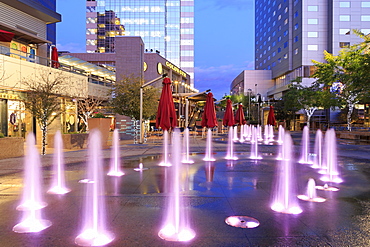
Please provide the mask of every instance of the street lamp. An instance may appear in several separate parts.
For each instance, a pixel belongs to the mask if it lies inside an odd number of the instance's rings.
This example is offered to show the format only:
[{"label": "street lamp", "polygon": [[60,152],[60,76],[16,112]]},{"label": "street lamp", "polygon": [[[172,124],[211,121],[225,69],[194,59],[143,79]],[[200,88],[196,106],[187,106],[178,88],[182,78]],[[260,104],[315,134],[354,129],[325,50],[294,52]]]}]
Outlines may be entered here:
[{"label": "street lamp", "polygon": [[140,127],[140,134],[139,143],[142,144],[143,142],[143,115],[143,88],[150,85],[151,84],[157,81],[166,77],[167,75],[168,74],[163,74],[163,75],[143,84],[140,88],[140,117],[139,121]]}]

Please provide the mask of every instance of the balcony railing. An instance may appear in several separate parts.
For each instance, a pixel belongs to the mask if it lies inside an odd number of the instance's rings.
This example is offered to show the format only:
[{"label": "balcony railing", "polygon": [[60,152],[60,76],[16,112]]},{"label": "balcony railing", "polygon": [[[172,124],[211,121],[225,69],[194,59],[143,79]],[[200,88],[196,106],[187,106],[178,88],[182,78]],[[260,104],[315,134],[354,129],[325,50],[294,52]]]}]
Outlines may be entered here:
[{"label": "balcony railing", "polygon": [[[53,61],[48,58],[39,56],[37,56],[37,55],[21,51],[4,46],[0,45],[0,54],[8,56],[22,60],[34,63],[45,66],[51,67],[51,63],[56,61]],[[86,71],[77,68],[73,66],[62,63],[59,63],[60,65],[58,69],[65,71],[82,75],[86,76],[89,78],[89,82],[92,83],[102,85],[110,88],[113,86],[114,82],[105,78],[94,75]]]}]

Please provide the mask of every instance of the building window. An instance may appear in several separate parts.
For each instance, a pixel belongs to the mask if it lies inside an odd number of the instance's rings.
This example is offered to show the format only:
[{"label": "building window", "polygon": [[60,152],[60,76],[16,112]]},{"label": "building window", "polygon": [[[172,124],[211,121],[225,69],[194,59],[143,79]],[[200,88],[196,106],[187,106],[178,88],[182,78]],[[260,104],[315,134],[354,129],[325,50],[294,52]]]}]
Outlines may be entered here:
[{"label": "building window", "polygon": [[294,26],[294,29],[297,30],[299,26],[297,22]]},{"label": "building window", "polygon": [[363,2],[361,3],[361,7],[370,7],[370,2],[366,1],[368,2]]},{"label": "building window", "polygon": [[299,49],[297,48],[294,50],[294,54],[297,55],[299,53]]},{"label": "building window", "polygon": [[278,27],[278,31],[281,31],[282,28],[281,25]]},{"label": "building window", "polygon": [[318,45],[308,45],[307,48],[308,50],[313,51],[317,51],[318,49]]},{"label": "building window", "polygon": [[284,25],[288,24],[288,18],[284,20]]},{"label": "building window", "polygon": [[288,7],[286,7],[284,11],[286,14],[288,11]]},{"label": "building window", "polygon": [[339,18],[340,21],[350,21],[350,15],[340,15]]},{"label": "building window", "polygon": [[278,61],[278,63],[281,63],[281,58],[279,58]]},{"label": "building window", "polygon": [[299,39],[298,36],[295,36],[294,38],[294,42],[298,42]]},{"label": "building window", "polygon": [[273,14],[274,17],[276,15],[276,11],[274,11]]},{"label": "building window", "polygon": [[284,48],[288,47],[288,42],[285,42],[284,44]]},{"label": "building window", "polygon": [[278,38],[278,42],[280,42],[282,38],[280,35]]},{"label": "building window", "polygon": [[309,32],[307,33],[308,37],[318,37],[318,32]]},{"label": "building window", "polygon": [[294,14],[294,18],[298,17],[298,12],[297,10]]},{"label": "building window", "polygon": [[350,46],[350,42],[339,42],[339,47],[342,48],[348,48]]},{"label": "building window", "polygon": [[272,55],[272,57],[275,57],[276,56],[276,52],[273,52]]},{"label": "building window", "polygon": [[288,53],[284,54],[284,59],[287,59],[288,58],[288,54],[286,54]]},{"label": "building window", "polygon": [[370,33],[370,29],[361,29],[361,31],[364,35],[368,35]]},{"label": "building window", "polygon": [[278,18],[279,21],[281,19],[281,15],[279,15]]},{"label": "building window", "polygon": [[282,5],[280,3],[278,6],[278,9],[280,9]]},{"label": "building window", "polygon": [[361,17],[361,21],[370,21],[370,15],[362,15]]},{"label": "building window", "polygon": [[318,24],[318,19],[308,19],[308,24]]},{"label": "building window", "polygon": [[288,34],[288,30],[284,31],[284,36],[287,36]]},{"label": "building window", "polygon": [[273,47],[276,45],[276,41],[275,40],[272,44],[272,48]]},{"label": "building window", "polygon": [[278,51],[279,54],[281,51],[281,47],[279,47],[277,51]]},{"label": "building window", "polygon": [[350,7],[350,2],[340,2],[340,7],[341,7],[345,8]]},{"label": "building window", "polygon": [[350,34],[350,29],[339,29],[339,34],[342,35],[346,35]]},{"label": "building window", "polygon": [[308,6],[308,11],[318,11],[318,6]]}]

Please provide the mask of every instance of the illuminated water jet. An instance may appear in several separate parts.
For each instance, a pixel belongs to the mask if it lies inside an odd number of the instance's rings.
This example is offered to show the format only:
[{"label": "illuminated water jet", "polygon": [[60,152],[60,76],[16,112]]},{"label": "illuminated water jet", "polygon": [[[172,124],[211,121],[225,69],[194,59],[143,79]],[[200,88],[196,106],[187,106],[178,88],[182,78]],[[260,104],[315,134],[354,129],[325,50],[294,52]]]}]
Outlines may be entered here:
[{"label": "illuminated water jet", "polygon": [[212,133],[211,129],[208,129],[207,134],[207,138],[206,147],[205,156],[203,160],[206,161],[215,161],[215,158],[213,157],[212,148]]},{"label": "illuminated water jet", "polygon": [[23,196],[21,204],[17,208],[17,210],[22,210],[22,218],[21,222],[14,226],[12,230],[18,233],[28,233],[39,232],[47,228],[52,225],[51,221],[42,219],[41,210],[44,207],[48,204],[42,201],[41,192],[41,187],[40,156],[36,148],[35,143],[35,138],[33,133],[29,133],[27,136],[26,144],[27,142],[27,152],[24,160],[25,170],[24,175],[24,179]]},{"label": "illuminated water jet", "polygon": [[120,154],[119,149],[119,134],[118,129],[115,129],[113,133],[113,141],[111,157],[110,164],[110,169],[107,175],[110,176],[115,176],[119,177],[124,175],[125,174],[122,170],[121,172]]},{"label": "illuminated water jet", "polygon": [[134,168],[135,171],[142,171],[150,169],[148,168],[144,168],[143,163],[140,163],[138,168]]},{"label": "illuminated water jet", "polygon": [[168,155],[169,157],[168,150],[168,142],[169,138],[168,135],[168,131],[166,130],[164,130],[163,137],[163,161],[158,165],[161,166],[171,166],[171,165],[168,160]]},{"label": "illuminated water jet", "polygon": [[[170,194],[168,198],[167,209],[163,226],[157,235],[161,238],[168,241],[189,241],[195,237],[195,232],[191,229],[190,224],[188,217],[188,211],[184,204],[184,197],[180,194],[181,186],[181,167],[182,169],[180,149],[181,151],[181,145],[172,145],[172,153],[171,157],[173,166],[171,168],[172,177],[170,175],[171,183],[169,187],[170,191],[169,190]],[[174,143],[180,143],[180,133],[176,129],[173,136]]]},{"label": "illuminated water jet", "polygon": [[235,160],[239,159],[235,156],[234,155],[234,151],[233,134],[233,127],[231,126],[230,128],[229,126],[228,139],[227,154],[225,158],[225,159],[230,160]]},{"label": "illuminated water jet", "polygon": [[344,181],[340,178],[337,160],[337,153],[336,136],[335,131],[334,129],[330,129],[326,132],[325,137],[325,158],[323,162],[322,171],[321,169],[320,173],[325,175],[319,179],[323,180],[321,181],[327,182],[340,183]]},{"label": "illuminated water jet", "polygon": [[47,192],[47,193],[52,194],[65,194],[72,191],[65,186],[64,164],[63,147],[63,143],[61,134],[59,130],[55,133],[54,140],[54,146],[53,165],[54,163],[53,170],[53,179],[52,186]]},{"label": "illuminated water jet", "polygon": [[261,159],[263,158],[259,155],[258,150],[258,140],[256,140],[257,136],[255,133],[257,130],[256,128],[253,128],[252,132],[255,132],[251,135],[253,136],[251,137],[255,139],[252,139],[251,146],[251,153],[250,158],[253,159]]},{"label": "illuminated water jet", "polygon": [[87,180],[90,181],[86,183],[85,201],[83,213],[83,222],[81,232],[75,239],[75,244],[82,246],[100,246],[108,244],[114,240],[114,234],[107,230],[106,221],[105,200],[104,193],[105,193],[102,175],[103,170],[102,166],[101,141],[100,131],[94,130],[90,132],[88,150]]},{"label": "illuminated water jet", "polygon": [[277,139],[278,144],[282,144],[283,143],[283,139],[285,131],[282,125],[279,125],[278,132],[278,141]]},{"label": "illuminated water jet", "polygon": [[309,160],[309,151],[310,147],[309,143],[310,141],[309,134],[309,130],[307,126],[306,125],[303,129],[301,145],[301,158],[299,161],[299,163],[305,164],[309,164],[313,163]]},{"label": "illuminated water jet", "polygon": [[298,195],[297,197],[302,200],[306,201],[317,202],[324,202],[327,200],[321,197],[318,197],[316,191],[316,187],[315,180],[312,178],[310,178],[307,185],[307,193],[304,195]]},{"label": "illuminated water jet", "polygon": [[185,128],[184,133],[184,157],[182,161],[182,163],[191,164],[195,163],[194,162],[194,161],[190,159],[189,151],[190,145],[190,140],[189,142],[190,137],[189,130],[188,128]]},{"label": "illuminated water jet", "polygon": [[297,185],[296,185],[294,168],[291,160],[292,156],[292,151],[293,143],[291,137],[289,133],[285,133],[283,144],[282,155],[283,159],[278,162],[276,176],[274,180],[274,184],[273,188],[271,209],[277,212],[289,214],[298,214],[302,212],[302,210],[299,206],[296,190],[297,190]]},{"label": "illuminated water jet", "polygon": [[323,144],[322,132],[319,128],[316,132],[314,150],[314,161],[312,167],[313,168],[317,169],[322,168],[322,161],[323,153],[322,155],[323,147],[322,142]]}]

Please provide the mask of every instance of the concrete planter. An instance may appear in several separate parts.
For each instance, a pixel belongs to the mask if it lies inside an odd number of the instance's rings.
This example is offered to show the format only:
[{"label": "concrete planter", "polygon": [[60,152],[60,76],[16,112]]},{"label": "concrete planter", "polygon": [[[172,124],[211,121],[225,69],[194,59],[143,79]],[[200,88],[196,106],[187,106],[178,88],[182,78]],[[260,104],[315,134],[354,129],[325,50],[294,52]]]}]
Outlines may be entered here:
[{"label": "concrete planter", "polygon": [[108,144],[109,135],[111,122],[111,118],[89,118],[88,121],[89,130],[92,131],[93,129],[97,129],[99,130],[101,134],[102,144],[102,148],[107,148],[109,147]]},{"label": "concrete planter", "polygon": [[[63,148],[66,149],[83,149],[87,148],[88,133],[74,133],[72,134],[62,134]],[[52,135],[48,135],[48,147],[50,148],[54,148],[54,134]]]},{"label": "concrete planter", "polygon": [[9,158],[23,156],[24,154],[24,139],[21,137],[7,137],[3,138],[0,138],[0,151],[1,149],[0,155],[0,159],[4,159]]}]

